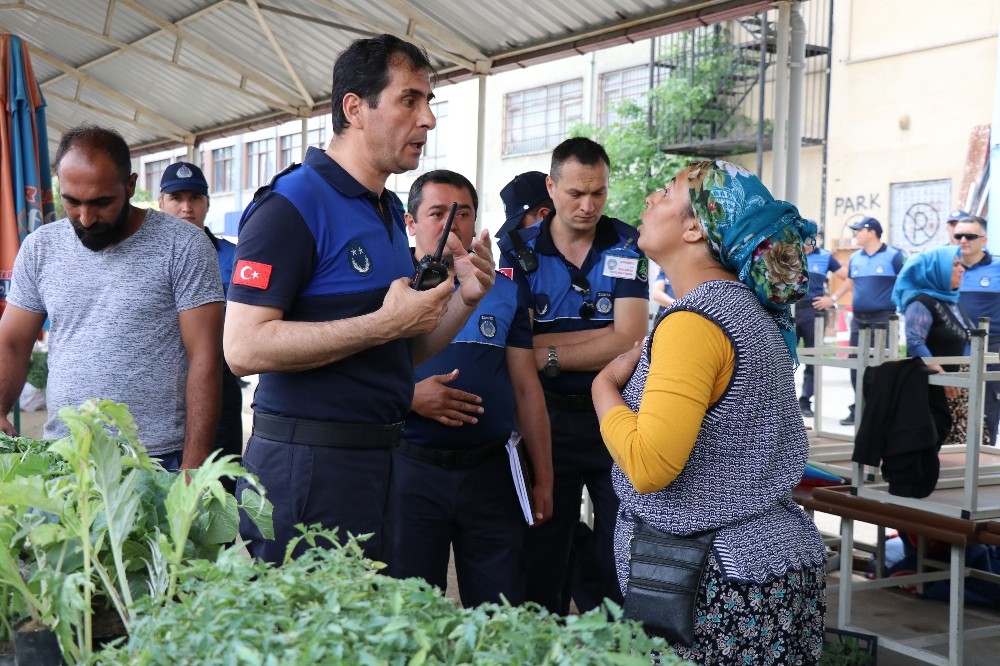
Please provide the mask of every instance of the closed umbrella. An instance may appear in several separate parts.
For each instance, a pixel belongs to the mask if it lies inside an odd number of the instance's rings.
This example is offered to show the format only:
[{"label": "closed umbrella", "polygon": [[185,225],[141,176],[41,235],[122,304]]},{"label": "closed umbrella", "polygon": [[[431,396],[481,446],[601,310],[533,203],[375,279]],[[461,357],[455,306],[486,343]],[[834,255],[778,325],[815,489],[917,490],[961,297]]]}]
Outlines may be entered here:
[{"label": "closed umbrella", "polygon": [[44,222],[54,218],[54,210],[45,118],[45,102],[33,72],[27,45],[17,36],[5,34],[0,36],[0,106],[3,110],[3,116],[0,120],[0,296],[5,298],[8,290],[15,256],[25,236]]},{"label": "closed umbrella", "polygon": [[[15,257],[25,236],[43,223],[54,219],[54,209],[45,118],[45,102],[34,75],[27,46],[19,37],[3,33],[0,37],[0,313],[6,303]],[[19,427],[19,410],[15,406],[14,427]]]}]

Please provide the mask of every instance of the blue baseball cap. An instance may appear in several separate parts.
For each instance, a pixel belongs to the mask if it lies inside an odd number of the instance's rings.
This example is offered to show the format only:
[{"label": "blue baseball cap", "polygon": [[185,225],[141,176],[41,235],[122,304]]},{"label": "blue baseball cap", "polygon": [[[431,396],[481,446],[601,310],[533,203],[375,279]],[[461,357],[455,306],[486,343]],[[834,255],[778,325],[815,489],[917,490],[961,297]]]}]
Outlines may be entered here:
[{"label": "blue baseball cap", "polygon": [[196,165],[186,162],[176,162],[166,168],[161,178],[160,193],[171,193],[181,191],[189,191],[203,195],[208,195],[208,185],[202,170]]},{"label": "blue baseball cap", "polygon": [[526,211],[548,200],[549,196],[546,184],[546,174],[538,171],[528,171],[520,174],[504,186],[500,193],[504,205],[506,218],[504,223],[495,235],[498,239],[505,236],[508,231],[517,228]]},{"label": "blue baseball cap", "polygon": [[874,218],[870,217],[866,217],[857,223],[852,224],[850,228],[854,230],[867,229],[874,231],[876,235],[881,236],[883,232],[880,222]]}]

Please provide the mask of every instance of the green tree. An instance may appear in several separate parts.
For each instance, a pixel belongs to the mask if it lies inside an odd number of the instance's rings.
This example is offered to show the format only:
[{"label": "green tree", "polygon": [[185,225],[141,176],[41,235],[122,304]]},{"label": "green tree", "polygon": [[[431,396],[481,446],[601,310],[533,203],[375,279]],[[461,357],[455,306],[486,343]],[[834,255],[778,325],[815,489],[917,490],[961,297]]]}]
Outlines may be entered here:
[{"label": "green tree", "polygon": [[647,194],[663,187],[684,166],[702,157],[665,153],[662,147],[680,143],[696,143],[701,140],[710,140],[750,125],[747,118],[730,110],[726,102],[737,93],[733,88],[757,67],[734,48],[728,31],[718,25],[682,33],[662,49],[659,61],[670,72],[669,76],[637,100],[623,100],[614,107],[615,121],[601,128],[585,125],[573,127],[573,135],[590,137],[603,144],[611,160],[610,186],[607,213],[637,227]]}]

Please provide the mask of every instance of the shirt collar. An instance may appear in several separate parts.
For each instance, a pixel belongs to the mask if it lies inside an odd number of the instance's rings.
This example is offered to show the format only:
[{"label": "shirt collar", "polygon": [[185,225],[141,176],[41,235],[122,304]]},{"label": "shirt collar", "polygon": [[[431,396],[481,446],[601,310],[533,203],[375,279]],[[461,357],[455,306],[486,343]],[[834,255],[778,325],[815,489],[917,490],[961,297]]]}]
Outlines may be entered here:
[{"label": "shirt collar", "polygon": [[388,211],[390,205],[394,204],[394,195],[386,188],[379,194],[372,192],[357,180],[338,163],[324,151],[311,145],[307,151],[303,164],[310,166],[325,180],[347,198],[366,198],[376,207],[381,203],[382,210]]},{"label": "shirt collar", "polygon": [[966,266],[966,268],[971,268],[981,266],[986,266],[992,264],[992,257],[988,250],[984,250],[984,256],[977,262],[971,266]]},{"label": "shirt collar", "polygon": [[207,227],[203,227],[203,229],[211,241],[217,253],[220,248],[220,244],[219,241],[211,231]]},{"label": "shirt collar", "polygon": [[[596,226],[592,249],[600,252],[612,247],[618,242],[619,238],[610,218],[602,215]],[[552,238],[550,228],[556,211],[551,212],[541,221],[539,235],[535,245],[535,250],[543,254],[552,255],[561,255]]]}]

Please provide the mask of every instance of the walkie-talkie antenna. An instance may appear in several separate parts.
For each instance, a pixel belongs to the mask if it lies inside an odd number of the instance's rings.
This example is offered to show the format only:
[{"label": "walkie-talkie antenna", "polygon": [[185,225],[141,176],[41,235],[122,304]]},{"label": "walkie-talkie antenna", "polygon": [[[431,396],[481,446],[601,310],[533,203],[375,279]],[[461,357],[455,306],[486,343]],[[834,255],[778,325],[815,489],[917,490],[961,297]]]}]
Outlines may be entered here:
[{"label": "walkie-talkie antenna", "polygon": [[446,244],[453,222],[457,212],[457,202],[452,202],[442,235],[436,250],[433,256],[433,259],[438,262],[442,260],[444,248]]}]

